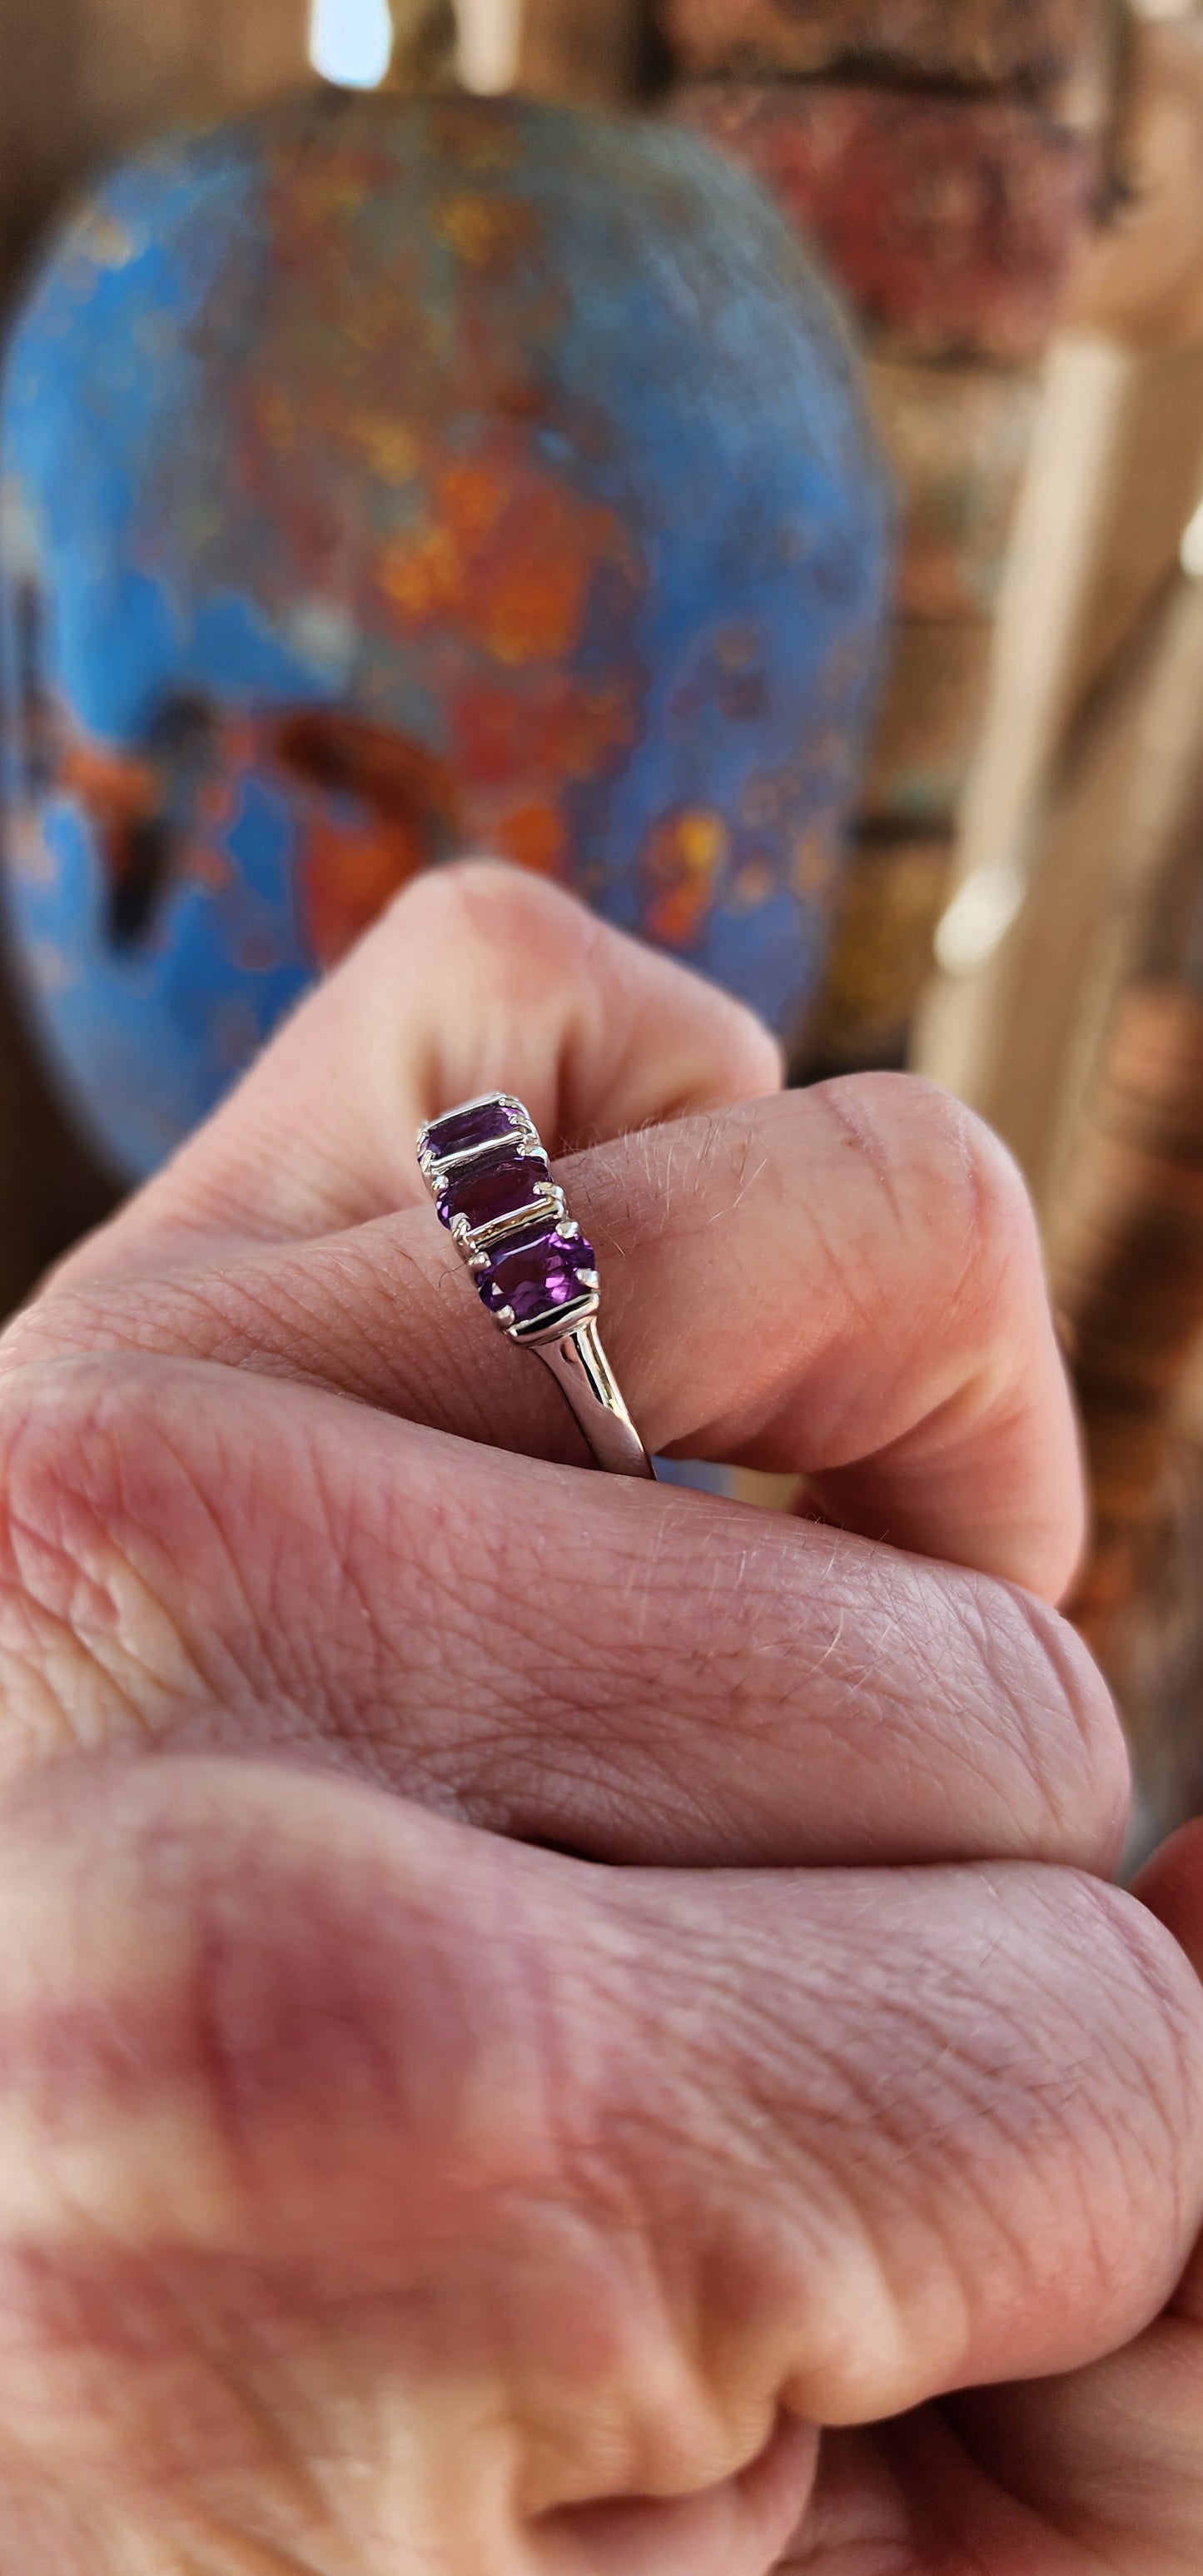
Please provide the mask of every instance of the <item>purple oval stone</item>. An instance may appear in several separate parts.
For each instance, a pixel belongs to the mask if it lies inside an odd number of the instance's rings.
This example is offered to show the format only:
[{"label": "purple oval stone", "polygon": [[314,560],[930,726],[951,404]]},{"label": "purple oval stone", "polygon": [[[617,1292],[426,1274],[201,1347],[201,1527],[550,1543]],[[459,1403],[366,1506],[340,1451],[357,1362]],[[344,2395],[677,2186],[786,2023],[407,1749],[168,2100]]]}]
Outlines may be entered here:
[{"label": "purple oval stone", "polygon": [[472,1108],[448,1114],[429,1123],[425,1131],[424,1144],[440,1161],[494,1142],[501,1143],[513,1137],[519,1128],[516,1113],[503,1101],[487,1101]]},{"label": "purple oval stone", "polygon": [[583,1302],[591,1292],[581,1275],[595,1270],[595,1252],[583,1236],[565,1237],[553,1228],[496,1248],[487,1271],[476,1274],[477,1293],[493,1315],[508,1307],[519,1324],[529,1324],[542,1319],[553,1320],[558,1310]]},{"label": "purple oval stone", "polygon": [[474,1230],[521,1212],[537,1200],[540,1183],[550,1183],[550,1166],[545,1154],[522,1156],[512,1152],[502,1157],[465,1167],[462,1172],[450,1174],[437,1203],[437,1213],[446,1227],[462,1216]]}]

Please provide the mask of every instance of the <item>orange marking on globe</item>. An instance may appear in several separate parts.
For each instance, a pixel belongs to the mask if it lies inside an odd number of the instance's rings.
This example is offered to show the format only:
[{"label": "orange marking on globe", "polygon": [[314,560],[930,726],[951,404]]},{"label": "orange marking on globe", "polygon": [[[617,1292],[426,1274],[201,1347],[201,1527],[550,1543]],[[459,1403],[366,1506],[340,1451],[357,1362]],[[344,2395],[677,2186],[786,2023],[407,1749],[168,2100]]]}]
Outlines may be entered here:
[{"label": "orange marking on globe", "polygon": [[479,272],[497,272],[511,266],[516,252],[528,246],[535,229],[532,209],[511,200],[469,196],[446,199],[438,214],[435,227],[466,266]]},{"label": "orange marking on globe", "polygon": [[444,467],[435,480],[436,501],[442,519],[466,541],[479,544],[489,536],[503,518],[512,499],[513,479],[505,464],[482,459],[460,461]]},{"label": "orange marking on globe", "polygon": [[452,704],[454,765],[469,783],[485,787],[522,783],[550,791],[563,782],[583,783],[597,776],[639,737],[638,682],[618,682],[597,688],[556,671],[521,697],[503,685],[480,681],[463,689]]},{"label": "orange marking on globe", "polygon": [[377,567],[380,585],[401,609],[408,624],[420,627],[454,615],[464,587],[465,566],[463,549],[450,530],[429,525],[415,537],[399,539],[383,552]]},{"label": "orange marking on globe", "polygon": [[371,469],[387,484],[400,485],[415,478],[421,462],[421,449],[417,437],[404,423],[389,418],[359,416],[349,423],[349,434]]},{"label": "orange marking on globe", "polygon": [[397,819],[385,824],[342,823],[322,814],[312,814],[305,822],[298,885],[303,927],[312,956],[325,971],[331,969],[349,951],[396,894],[429,863],[426,837],[418,824]]},{"label": "orange marking on globe", "polygon": [[481,586],[469,610],[475,631],[497,659],[509,665],[567,657],[579,643],[588,593],[595,571],[606,553],[612,514],[581,502],[557,486],[546,485],[521,497],[499,532],[500,542],[481,566]]},{"label": "orange marking on globe", "polygon": [[523,470],[507,437],[495,456],[448,465],[435,479],[432,514],[415,530],[395,537],[377,560],[377,581],[412,629],[454,623],[506,667],[568,658],[580,642],[592,581],[603,562],[618,560],[629,573],[628,556],[614,512],[547,478]]},{"label": "orange marking on globe", "polygon": [[730,835],[723,816],[710,808],[686,808],[665,819],[655,828],[645,846],[644,863],[651,895],[645,919],[653,936],[672,946],[690,946],[697,942],[713,904],[719,877],[730,856]]},{"label": "orange marking on globe", "polygon": [[505,816],[495,828],[495,838],[501,854],[528,871],[547,876],[556,876],[566,854],[568,838],[564,820],[558,808],[549,802],[531,801]]}]

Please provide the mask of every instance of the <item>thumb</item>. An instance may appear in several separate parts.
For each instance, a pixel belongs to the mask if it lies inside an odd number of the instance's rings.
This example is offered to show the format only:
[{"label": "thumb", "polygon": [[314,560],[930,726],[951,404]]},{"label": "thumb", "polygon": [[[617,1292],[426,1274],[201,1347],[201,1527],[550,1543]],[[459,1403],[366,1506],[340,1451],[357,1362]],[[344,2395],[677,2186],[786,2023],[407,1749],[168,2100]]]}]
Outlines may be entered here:
[{"label": "thumb", "polygon": [[469,860],[416,879],[331,979],[300,1007],[227,1102],[130,1206],[68,1266],[68,1278],[139,1266],[152,1248],[186,1258],[194,1239],[314,1237],[362,1223],[424,1198],[413,1149],[419,1122],[486,1091],[506,1088],[523,1098],[553,1155],[701,1108],[777,1090],[783,1074],[777,1043],[747,1009],[701,979],[592,916],[568,894],[500,863]]}]

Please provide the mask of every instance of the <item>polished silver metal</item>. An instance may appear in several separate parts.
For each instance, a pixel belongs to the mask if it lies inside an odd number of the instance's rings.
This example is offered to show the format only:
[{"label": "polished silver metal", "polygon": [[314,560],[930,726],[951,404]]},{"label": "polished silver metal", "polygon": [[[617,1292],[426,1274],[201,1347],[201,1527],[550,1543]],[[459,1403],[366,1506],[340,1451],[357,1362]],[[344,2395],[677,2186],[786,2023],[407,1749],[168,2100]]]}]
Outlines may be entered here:
[{"label": "polished silver metal", "polygon": [[462,1246],[467,1238],[473,1251],[487,1253],[504,1242],[507,1236],[541,1219],[557,1225],[567,1213],[567,1204],[562,1191],[553,1183],[537,1185],[538,1196],[524,1207],[506,1216],[470,1229],[465,1219],[457,1219],[452,1229],[454,1240]]},{"label": "polished silver metal", "polygon": [[[599,1273],[590,1268],[578,1274],[583,1296],[557,1313],[520,1324],[508,1305],[495,1313],[494,1322],[517,1345],[535,1351],[553,1375],[585,1435],[597,1464],[609,1473],[651,1481],[656,1473],[620,1392],[596,1327],[601,1302]],[[462,1258],[477,1275],[490,1268],[490,1256],[540,1218],[570,1241],[580,1240],[581,1226],[570,1216],[563,1192],[554,1181],[539,1181],[529,1206],[473,1230],[465,1217],[457,1217],[450,1230]],[[499,1151],[494,1138],[442,1157],[432,1148],[425,1126],[418,1135],[418,1163],[435,1198],[441,1197],[446,1181]],[[458,1117],[480,1108],[503,1106],[514,1120],[512,1143],[520,1156],[544,1157],[544,1147],[529,1112],[514,1095],[490,1092],[445,1114]]]},{"label": "polished silver metal", "polygon": [[654,1481],[655,1470],[627,1409],[601,1343],[595,1318],[590,1318],[562,1339],[534,1344],[567,1399],[599,1465],[610,1473]]}]

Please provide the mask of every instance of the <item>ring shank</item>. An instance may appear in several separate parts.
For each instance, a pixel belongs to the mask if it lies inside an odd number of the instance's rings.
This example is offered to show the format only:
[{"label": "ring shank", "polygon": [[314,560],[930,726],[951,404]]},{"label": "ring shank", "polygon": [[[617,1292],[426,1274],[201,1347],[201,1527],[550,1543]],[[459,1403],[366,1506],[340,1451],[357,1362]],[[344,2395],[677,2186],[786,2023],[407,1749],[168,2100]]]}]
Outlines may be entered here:
[{"label": "ring shank", "polygon": [[629,1414],[607,1360],[594,1320],[587,1320],[560,1341],[549,1341],[535,1345],[573,1410],[599,1466],[612,1474],[655,1481],[655,1470]]}]

